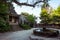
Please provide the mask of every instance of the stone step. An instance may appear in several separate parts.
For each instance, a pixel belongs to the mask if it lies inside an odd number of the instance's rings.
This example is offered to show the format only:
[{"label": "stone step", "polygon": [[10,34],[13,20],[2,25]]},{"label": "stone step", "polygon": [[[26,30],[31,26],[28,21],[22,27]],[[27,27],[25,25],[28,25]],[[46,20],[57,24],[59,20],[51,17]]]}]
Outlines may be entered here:
[{"label": "stone step", "polygon": [[16,31],[23,30],[20,26],[19,28],[19,25],[12,25],[11,27],[12,31]]}]

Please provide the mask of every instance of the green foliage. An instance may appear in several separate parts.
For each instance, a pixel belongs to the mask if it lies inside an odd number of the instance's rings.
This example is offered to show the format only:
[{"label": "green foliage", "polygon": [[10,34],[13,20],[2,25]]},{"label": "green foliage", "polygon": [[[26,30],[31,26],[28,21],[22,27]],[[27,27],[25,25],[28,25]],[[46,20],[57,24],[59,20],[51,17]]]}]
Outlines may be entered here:
[{"label": "green foliage", "polygon": [[23,13],[20,15],[24,15],[27,20],[27,22],[28,20],[30,27],[32,23],[33,25],[35,21],[35,17],[34,16],[29,14],[25,12],[21,12]]},{"label": "green foliage", "polygon": [[27,19],[30,23],[34,23],[35,21],[35,19],[33,15],[29,15],[26,17]]},{"label": "green foliage", "polygon": [[5,1],[1,2],[0,0],[0,32],[3,32],[11,30],[10,29],[9,23],[7,21],[8,17],[7,19],[8,9],[8,5]]},{"label": "green foliage", "polygon": [[48,2],[49,1],[51,0],[44,0],[44,3],[41,8],[41,14],[40,15],[41,23],[44,23],[49,24],[51,20],[50,16],[49,18],[50,15],[48,13],[48,9],[46,9],[50,6]]},{"label": "green foliage", "polygon": [[21,15],[27,16],[30,15],[26,12],[22,12]]},{"label": "green foliage", "polygon": [[46,23],[51,24],[55,23],[53,24],[60,24],[60,6],[57,6],[59,7],[51,12],[53,13],[48,14],[46,10],[47,9],[43,9],[40,15],[42,16],[40,16],[41,22],[42,23]]},{"label": "green foliage", "polygon": [[47,9],[43,9],[40,15],[41,23],[46,23],[47,25],[50,21],[49,15],[46,10]]},{"label": "green foliage", "polygon": [[2,18],[0,18],[0,32],[4,32],[9,30],[10,28],[9,24]]},{"label": "green foliage", "polygon": [[3,2],[0,2],[0,13],[4,14],[8,12],[8,4]]},{"label": "green foliage", "polygon": [[56,24],[60,24],[60,6],[57,6],[59,7],[55,10],[53,12],[51,16],[52,16],[52,22]]},{"label": "green foliage", "polygon": [[9,7],[6,1],[0,1],[0,17],[1,17],[6,20],[7,19],[7,15],[8,13]]},{"label": "green foliage", "polygon": [[27,30],[32,28],[28,25],[26,24],[21,24],[20,26],[24,29]]}]

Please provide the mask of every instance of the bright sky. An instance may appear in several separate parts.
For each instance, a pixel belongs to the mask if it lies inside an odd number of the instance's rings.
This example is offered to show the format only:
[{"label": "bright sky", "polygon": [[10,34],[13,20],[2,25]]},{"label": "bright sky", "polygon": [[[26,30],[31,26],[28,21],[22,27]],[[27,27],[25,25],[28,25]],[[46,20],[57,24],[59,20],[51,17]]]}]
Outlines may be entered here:
[{"label": "bright sky", "polygon": [[[17,14],[21,14],[21,12],[28,12],[29,14],[33,14],[34,16],[39,17],[39,15],[41,11],[41,6],[39,7],[35,7],[35,8],[27,6],[22,6],[22,7],[17,5],[14,3],[13,3],[15,8],[15,12],[16,10]],[[49,3],[50,6],[55,9],[56,8],[60,5],[60,0],[50,0]],[[26,1],[22,0],[21,2],[25,2]],[[30,0],[29,0],[30,2],[29,3],[32,1]],[[39,19],[38,20],[39,22]]]}]

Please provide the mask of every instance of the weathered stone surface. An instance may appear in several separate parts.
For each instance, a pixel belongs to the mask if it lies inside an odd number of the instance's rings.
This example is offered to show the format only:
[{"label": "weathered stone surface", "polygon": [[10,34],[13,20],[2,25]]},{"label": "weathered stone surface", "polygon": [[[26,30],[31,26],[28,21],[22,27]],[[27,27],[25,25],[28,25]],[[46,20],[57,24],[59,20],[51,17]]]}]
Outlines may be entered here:
[{"label": "weathered stone surface", "polygon": [[32,35],[28,38],[30,38],[30,40],[60,40],[58,37],[54,38],[51,38],[43,37]]},{"label": "weathered stone surface", "polygon": [[[4,33],[0,33],[0,40],[31,40],[29,39],[33,31],[33,29],[37,29],[35,28],[33,28],[29,30],[25,30],[13,32]],[[60,37],[56,38],[50,38],[40,37],[40,40],[60,40]],[[37,40],[37,39],[36,38],[36,40]]]}]

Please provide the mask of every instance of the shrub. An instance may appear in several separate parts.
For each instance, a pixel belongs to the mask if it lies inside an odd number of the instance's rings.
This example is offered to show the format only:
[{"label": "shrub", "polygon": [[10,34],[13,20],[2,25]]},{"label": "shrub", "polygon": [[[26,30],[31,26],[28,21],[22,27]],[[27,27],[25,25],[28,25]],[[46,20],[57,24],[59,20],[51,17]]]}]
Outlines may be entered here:
[{"label": "shrub", "polygon": [[24,29],[27,30],[32,28],[28,25],[26,24],[21,24],[20,26]]},{"label": "shrub", "polygon": [[0,22],[0,32],[4,32],[9,31],[10,27],[8,23],[3,19],[1,17]]}]

